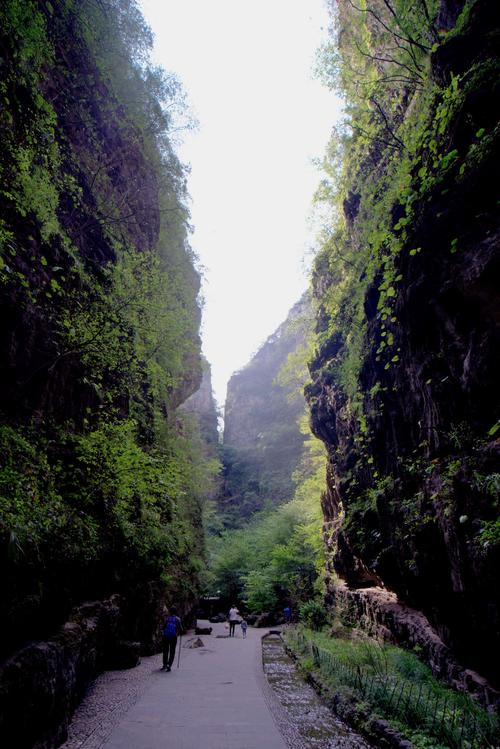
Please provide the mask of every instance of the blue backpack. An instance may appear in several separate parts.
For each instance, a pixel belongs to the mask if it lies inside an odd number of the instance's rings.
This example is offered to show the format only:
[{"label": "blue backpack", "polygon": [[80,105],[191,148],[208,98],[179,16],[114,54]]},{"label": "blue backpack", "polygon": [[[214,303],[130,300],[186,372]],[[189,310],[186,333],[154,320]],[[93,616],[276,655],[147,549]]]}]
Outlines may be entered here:
[{"label": "blue backpack", "polygon": [[165,621],[163,635],[167,637],[175,637],[177,634],[177,617],[173,616],[169,616]]}]

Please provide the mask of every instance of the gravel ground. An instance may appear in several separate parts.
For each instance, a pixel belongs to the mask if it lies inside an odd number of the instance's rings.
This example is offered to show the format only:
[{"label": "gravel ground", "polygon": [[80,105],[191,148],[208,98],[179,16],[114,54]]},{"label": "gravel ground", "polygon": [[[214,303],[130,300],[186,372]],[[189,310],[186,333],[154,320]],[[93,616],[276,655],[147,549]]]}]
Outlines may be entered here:
[{"label": "gravel ground", "polygon": [[72,722],[68,730],[68,739],[60,749],[100,749],[104,744],[114,728],[122,717],[147,689],[151,682],[151,674],[160,669],[163,656],[158,655],[142,658],[140,663],[137,667],[132,669],[106,672],[97,678],[88,691],[86,696],[75,712]]}]

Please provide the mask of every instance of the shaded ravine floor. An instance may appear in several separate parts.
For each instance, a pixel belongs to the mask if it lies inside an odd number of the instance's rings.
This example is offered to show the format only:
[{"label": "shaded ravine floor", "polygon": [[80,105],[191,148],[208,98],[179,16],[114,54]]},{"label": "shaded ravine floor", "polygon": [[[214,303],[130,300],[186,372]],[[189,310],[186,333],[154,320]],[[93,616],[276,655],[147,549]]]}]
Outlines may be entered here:
[{"label": "shaded ravine floor", "polygon": [[[279,640],[265,638],[265,676],[263,671],[261,640],[266,631],[249,629],[248,636],[244,641],[237,627],[237,637],[227,639],[224,625],[214,625],[212,636],[203,636],[204,647],[194,649],[183,647],[181,653],[181,667],[168,674],[160,671],[161,655],[144,658],[135,670],[107,672],[97,679],[75,714],[64,749],[154,749],[167,746],[171,749],[276,749],[367,749],[368,745],[341,722],[322,704],[312,688],[301,679]],[[194,639],[191,632],[184,639],[184,646],[192,643]]]},{"label": "shaded ravine floor", "polygon": [[305,749],[370,749],[370,745],[335,715],[321,700],[313,688],[303,680],[291,658],[287,654],[280,637],[275,635],[269,635],[263,639],[263,656],[264,672],[284,711],[300,737],[301,743]]}]

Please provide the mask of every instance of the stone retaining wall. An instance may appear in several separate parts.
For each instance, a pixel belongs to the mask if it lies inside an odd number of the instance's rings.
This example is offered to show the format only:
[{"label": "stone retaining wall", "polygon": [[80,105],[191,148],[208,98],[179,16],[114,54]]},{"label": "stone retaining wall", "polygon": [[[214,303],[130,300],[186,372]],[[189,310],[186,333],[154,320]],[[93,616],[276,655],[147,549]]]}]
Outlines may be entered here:
[{"label": "stone retaining wall", "polygon": [[138,664],[141,643],[124,640],[126,613],[125,601],[116,595],[102,602],[87,603],[75,609],[70,618],[49,641],[29,643],[0,666],[0,743],[4,746],[19,749],[53,749],[65,740],[71,715],[94,677],[105,668],[129,668]]}]

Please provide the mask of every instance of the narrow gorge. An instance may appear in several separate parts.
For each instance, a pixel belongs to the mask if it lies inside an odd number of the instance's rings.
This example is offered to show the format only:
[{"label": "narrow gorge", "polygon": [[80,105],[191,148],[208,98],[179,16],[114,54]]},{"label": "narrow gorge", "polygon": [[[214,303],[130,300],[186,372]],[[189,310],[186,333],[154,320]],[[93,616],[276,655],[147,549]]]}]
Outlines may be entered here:
[{"label": "narrow gorge", "polygon": [[[212,363],[202,353],[202,264],[191,246],[190,168],[179,157],[178,129],[195,129],[180,79],[151,62],[153,36],[135,0],[4,0],[0,8],[0,591],[0,741],[10,749],[54,749],[64,742],[73,712],[98,674],[110,669],[128,669],[161,650],[161,624],[166,605],[177,605],[187,629],[204,610],[226,613],[236,603],[252,625],[273,626],[293,619],[285,643],[307,677],[339,713],[371,712],[352,724],[376,747],[492,749],[500,701],[500,295],[500,244],[498,178],[500,123],[500,6],[491,0],[328,0],[331,25],[316,62],[318,78],[342,100],[343,114],[332,127],[314,200],[315,244],[309,286],[281,324],[229,380],[224,410],[219,410],[212,391]],[[398,680],[417,673],[415,692],[435,691],[434,723],[421,734],[417,718],[391,714],[391,700],[370,701],[368,684],[391,679],[390,661],[398,662]],[[441,728],[453,718],[458,727],[454,739]]]}]

